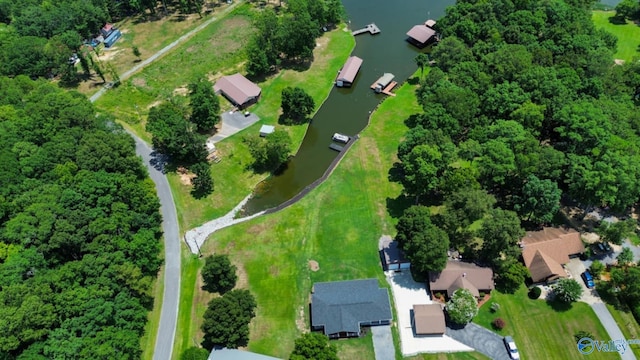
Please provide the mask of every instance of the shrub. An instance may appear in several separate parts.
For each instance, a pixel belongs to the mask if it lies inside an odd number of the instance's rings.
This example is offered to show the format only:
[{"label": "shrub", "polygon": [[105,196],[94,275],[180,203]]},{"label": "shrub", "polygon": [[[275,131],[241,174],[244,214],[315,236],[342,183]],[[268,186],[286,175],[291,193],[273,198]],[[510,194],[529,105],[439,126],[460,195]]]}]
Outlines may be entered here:
[{"label": "shrub", "polygon": [[592,274],[594,278],[598,279],[602,273],[605,269],[605,265],[600,261],[598,260],[594,260],[590,267],[590,271]]},{"label": "shrub", "polygon": [[500,308],[500,307],[499,303],[492,303],[490,309],[492,313],[493,313],[497,312]]},{"label": "shrub", "polygon": [[485,298],[486,294],[483,292],[479,292],[479,299],[481,300]]},{"label": "shrub", "polygon": [[536,287],[531,288],[528,294],[529,298],[534,299],[538,299],[540,296],[542,291],[539,286],[534,286]]},{"label": "shrub", "polygon": [[587,337],[593,339],[594,338],[593,334],[587,331],[583,331],[581,330],[574,334],[574,338],[577,343],[580,339]]},{"label": "shrub", "polygon": [[496,318],[492,323],[493,328],[497,330],[502,330],[506,325],[506,321],[501,318]]}]

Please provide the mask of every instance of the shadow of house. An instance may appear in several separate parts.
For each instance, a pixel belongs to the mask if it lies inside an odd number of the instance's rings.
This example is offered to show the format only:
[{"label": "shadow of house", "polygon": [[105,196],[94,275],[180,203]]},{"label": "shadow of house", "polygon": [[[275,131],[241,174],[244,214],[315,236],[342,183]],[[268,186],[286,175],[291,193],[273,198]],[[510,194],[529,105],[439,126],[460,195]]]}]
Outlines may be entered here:
[{"label": "shadow of house", "polygon": [[476,298],[480,297],[480,292],[489,293],[495,288],[493,276],[493,271],[491,268],[483,267],[470,263],[459,261],[448,261],[446,267],[440,272],[429,272],[429,284],[432,294],[439,292],[446,293],[449,299],[456,290],[463,288],[469,290]]},{"label": "shadow of house", "polygon": [[547,282],[552,282],[568,276],[564,268],[564,264],[568,263],[571,257],[577,257],[585,251],[580,235],[577,231],[546,227],[539,231],[533,231],[527,232],[526,236],[521,240],[522,254],[525,265],[529,270],[533,283]]},{"label": "shadow of house", "polygon": [[261,93],[261,89],[255,84],[242,75],[238,73],[236,74],[222,77],[215,83],[214,90],[216,94],[221,94],[231,102],[235,106],[239,108],[244,108],[255,103],[259,100]]},{"label": "shadow of house", "polygon": [[389,325],[392,320],[392,316],[389,297],[387,289],[379,287],[377,279],[364,279],[360,280],[315,283],[313,287],[311,305],[311,329],[315,331],[321,331],[331,339],[363,336],[363,326]]}]

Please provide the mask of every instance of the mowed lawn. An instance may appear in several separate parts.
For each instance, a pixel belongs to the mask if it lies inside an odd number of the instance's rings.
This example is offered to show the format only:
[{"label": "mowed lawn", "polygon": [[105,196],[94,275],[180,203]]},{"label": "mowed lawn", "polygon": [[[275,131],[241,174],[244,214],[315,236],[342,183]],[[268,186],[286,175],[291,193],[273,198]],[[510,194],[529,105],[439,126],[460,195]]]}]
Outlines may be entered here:
[{"label": "mowed lawn", "polygon": [[[293,347],[293,341],[304,331],[309,329],[309,297],[313,282],[369,278],[378,278],[381,285],[387,287],[380,265],[377,246],[378,238],[383,234],[394,234],[393,221],[386,209],[386,200],[395,198],[400,194],[401,186],[387,182],[387,173],[393,162],[398,144],[406,130],[403,120],[419,110],[412,85],[404,85],[398,92],[398,97],[387,99],[374,114],[371,123],[327,181],[297,203],[277,213],[261,217],[214,233],[202,248],[204,253],[228,253],[233,261],[241,263],[242,275],[258,302],[257,317],[251,322],[251,338],[249,349],[261,353],[287,358]],[[368,338],[335,342],[343,359],[372,359],[372,342]],[[313,273],[308,266],[311,259],[318,262],[319,270]]]},{"label": "mowed lawn", "polygon": [[[563,310],[556,310],[546,301],[541,299],[531,300],[527,295],[527,290],[523,285],[514,295],[503,294],[496,290],[491,293],[491,298],[480,310],[479,314],[473,321],[491,330],[491,323],[495,318],[500,317],[506,321],[506,327],[497,333],[503,336],[512,335],[524,359],[619,359],[619,355],[615,353],[600,353],[596,351],[586,357],[578,352],[574,335],[580,331],[587,331],[594,335],[595,339],[609,339],[608,334],[589,305],[581,302],[573,303],[569,309]],[[498,303],[501,307],[496,313],[491,313],[490,308],[493,303]]]},{"label": "mowed lawn", "polygon": [[[300,71],[288,69],[282,70],[276,75],[259,84],[262,89],[262,96],[258,103],[248,109],[257,114],[261,120],[252,126],[216,144],[218,154],[222,161],[211,165],[215,188],[213,194],[201,199],[195,199],[190,195],[191,187],[182,182],[180,176],[174,172],[168,174],[178,212],[181,229],[186,231],[225,214],[233,208],[244,198],[249,195],[257,184],[269,174],[256,174],[249,168],[253,160],[243,140],[243,136],[257,136],[261,124],[275,125],[289,131],[295,151],[301,143],[307,128],[307,124],[291,126],[277,125],[280,112],[282,90],[288,86],[302,88],[313,97],[318,108],[328,95],[332,88],[336,73],[343,65],[355,45],[355,40],[350,33],[339,29],[325,34],[316,41],[318,45],[314,51],[314,60],[308,70]],[[220,102],[223,107],[228,107],[228,103],[223,97]]]},{"label": "mowed lawn", "polygon": [[625,24],[615,24],[608,21],[615,16],[615,11],[593,11],[593,20],[596,27],[604,29],[616,36],[618,40],[617,45],[617,51],[613,58],[631,61],[634,57],[638,57],[640,44],[640,26],[628,20]]}]

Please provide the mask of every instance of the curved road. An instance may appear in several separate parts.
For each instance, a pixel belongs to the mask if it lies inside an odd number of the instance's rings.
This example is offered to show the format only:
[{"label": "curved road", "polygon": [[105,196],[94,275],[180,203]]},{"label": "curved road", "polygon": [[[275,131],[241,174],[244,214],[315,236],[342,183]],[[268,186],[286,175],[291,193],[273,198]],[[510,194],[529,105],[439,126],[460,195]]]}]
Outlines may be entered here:
[{"label": "curved road", "polygon": [[[181,260],[179,229],[176,209],[169,184],[163,170],[164,161],[149,146],[132,132],[128,131],[135,141],[136,145],[136,152],[142,159],[149,172],[150,178],[154,181],[160,202],[163,221],[162,226],[164,234],[165,256],[164,281],[164,289],[160,319],[153,356],[153,360],[168,360],[172,359],[173,344],[175,339],[180,293],[180,282]],[[218,19],[220,17],[213,17],[197,27],[124,73],[120,77],[121,81],[125,80],[200,31]],[[89,98],[92,103],[99,99],[108,90],[104,87]],[[225,15],[242,2],[241,0],[226,8],[220,15]]]}]

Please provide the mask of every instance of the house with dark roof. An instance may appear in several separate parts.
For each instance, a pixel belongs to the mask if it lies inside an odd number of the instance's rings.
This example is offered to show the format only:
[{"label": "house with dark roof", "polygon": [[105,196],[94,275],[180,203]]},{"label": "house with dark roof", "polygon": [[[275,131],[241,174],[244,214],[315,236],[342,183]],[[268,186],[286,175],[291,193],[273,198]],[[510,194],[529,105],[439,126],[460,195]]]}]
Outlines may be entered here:
[{"label": "house with dark roof", "polygon": [[557,228],[544,227],[543,230],[527,232],[525,237],[521,240],[520,245],[522,248],[522,255],[525,265],[529,270],[532,279],[534,283],[541,282],[551,282],[564,277],[568,276],[563,266],[569,262],[571,257],[576,257],[583,253],[585,249],[579,233],[574,230],[568,230]]},{"label": "house with dark roof", "polygon": [[438,304],[420,304],[416,305],[413,305],[413,311],[412,324],[416,335],[443,335],[446,330],[445,318],[442,305]]},{"label": "house with dark roof", "polygon": [[428,20],[423,24],[413,26],[406,34],[408,36],[407,40],[414,45],[420,48],[424,47],[437,39],[436,35],[436,31],[432,28],[435,24],[435,20]]},{"label": "house with dark roof", "polygon": [[311,304],[311,324],[312,330],[320,330],[330,338],[355,337],[362,335],[361,327],[366,326],[387,325],[391,323],[392,316],[389,297],[387,289],[379,287],[377,279],[363,279],[359,280],[314,283]]},{"label": "house with dark roof", "polygon": [[221,94],[236,106],[240,108],[243,108],[257,102],[261,94],[261,89],[255,84],[242,75],[238,73],[236,74],[222,77],[214,84],[214,90],[216,94]]},{"label": "house with dark roof", "polygon": [[236,349],[220,348],[222,349],[214,348],[210,354],[207,360],[280,360],[280,359],[273,357]]},{"label": "house with dark roof", "polygon": [[405,256],[402,250],[398,246],[398,242],[393,240],[389,237],[382,240],[381,245],[380,255],[382,263],[383,268],[385,271],[390,270],[400,271],[410,269],[410,262]]},{"label": "house with dark roof", "polygon": [[336,81],[336,86],[341,87],[350,87],[355,80],[355,78],[358,73],[363,61],[362,59],[356,56],[350,56],[343,67],[338,74]]},{"label": "house with dark roof", "polygon": [[475,297],[479,297],[481,292],[488,293],[494,289],[493,272],[491,268],[481,267],[474,264],[455,260],[450,260],[441,272],[429,272],[429,281],[430,291],[433,293],[439,292],[446,293],[450,298],[456,290],[463,288],[469,290]]}]

